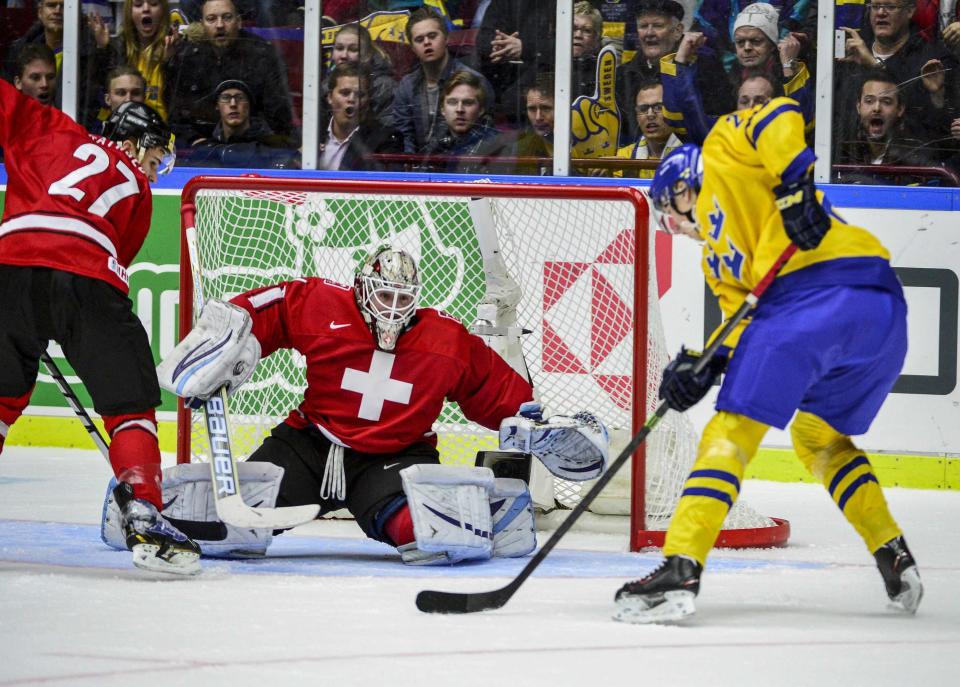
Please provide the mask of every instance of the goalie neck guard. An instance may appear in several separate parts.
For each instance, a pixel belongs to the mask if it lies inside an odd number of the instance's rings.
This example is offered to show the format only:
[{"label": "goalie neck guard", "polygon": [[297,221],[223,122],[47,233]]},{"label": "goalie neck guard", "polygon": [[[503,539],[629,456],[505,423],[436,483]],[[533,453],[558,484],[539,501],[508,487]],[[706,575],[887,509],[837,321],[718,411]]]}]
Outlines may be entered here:
[{"label": "goalie neck guard", "polygon": [[356,301],[364,318],[376,338],[379,348],[389,351],[394,349],[398,336],[409,326],[417,308],[420,286],[418,271],[414,258],[407,253],[388,245],[379,247],[366,258],[359,268],[355,277],[354,290]]},{"label": "goalie neck guard", "polygon": [[131,140],[136,142],[138,158],[142,156],[145,151],[152,148],[160,148],[164,153],[157,173],[163,174],[172,170],[175,162],[174,134],[156,111],[144,103],[129,101],[121,104],[112,112],[104,124],[103,134],[106,138],[116,142]]}]

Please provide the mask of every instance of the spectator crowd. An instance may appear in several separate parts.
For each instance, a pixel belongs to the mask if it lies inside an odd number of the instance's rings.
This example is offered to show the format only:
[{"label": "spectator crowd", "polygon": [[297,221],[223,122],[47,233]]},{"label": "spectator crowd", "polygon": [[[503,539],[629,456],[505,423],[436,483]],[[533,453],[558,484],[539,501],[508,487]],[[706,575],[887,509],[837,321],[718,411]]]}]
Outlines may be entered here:
[{"label": "spectator crowd", "polygon": [[[569,92],[580,127],[574,154],[584,150],[609,159],[602,165],[574,166],[581,173],[643,178],[651,176],[655,161],[684,142],[701,142],[716,119],[784,95],[798,101],[812,142],[815,128],[815,77],[818,50],[829,50],[835,65],[831,122],[835,180],[852,183],[946,184],[960,170],[960,0],[847,0],[835,3],[835,35],[817,36],[817,3],[810,0],[578,0],[573,6],[570,70],[556,67],[556,0],[324,0],[322,20],[317,165],[324,170],[411,170],[466,173],[546,175],[553,169],[556,74],[569,74]],[[296,169],[303,155],[303,3],[250,0],[124,0],[113,4],[115,16],[91,11],[80,19],[76,120],[97,134],[111,111],[129,99],[150,104],[174,130],[181,165]],[[5,2],[33,22],[0,43],[4,52],[3,77],[37,100],[59,108],[63,97],[64,0]]]}]

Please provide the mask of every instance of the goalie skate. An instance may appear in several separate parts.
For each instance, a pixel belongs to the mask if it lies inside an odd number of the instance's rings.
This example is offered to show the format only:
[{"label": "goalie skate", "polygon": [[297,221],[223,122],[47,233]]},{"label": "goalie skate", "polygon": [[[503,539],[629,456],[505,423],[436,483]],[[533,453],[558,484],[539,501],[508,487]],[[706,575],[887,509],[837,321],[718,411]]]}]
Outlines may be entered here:
[{"label": "goalie skate", "polygon": [[703,567],[695,560],[682,556],[669,556],[656,570],[642,579],[625,584],[617,593],[615,600],[618,609],[613,616],[613,620],[637,624],[677,622],[695,613],[694,599],[699,589],[699,578]]}]

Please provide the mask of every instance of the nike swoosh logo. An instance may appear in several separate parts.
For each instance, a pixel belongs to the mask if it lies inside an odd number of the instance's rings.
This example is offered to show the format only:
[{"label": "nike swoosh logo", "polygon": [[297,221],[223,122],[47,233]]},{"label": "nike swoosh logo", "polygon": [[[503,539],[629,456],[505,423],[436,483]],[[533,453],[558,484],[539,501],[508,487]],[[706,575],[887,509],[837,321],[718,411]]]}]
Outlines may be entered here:
[{"label": "nike swoosh logo", "polygon": [[401,464],[402,463],[397,462],[396,463],[388,464],[384,465],[382,469],[387,470],[397,466]]},{"label": "nike swoosh logo", "polygon": [[331,321],[329,325],[330,330],[334,330],[339,329],[351,326],[351,323],[338,324],[333,321]]},{"label": "nike swoosh logo", "polygon": [[175,495],[171,500],[167,502],[162,504],[161,512],[165,511],[177,500],[178,496],[179,495]]}]

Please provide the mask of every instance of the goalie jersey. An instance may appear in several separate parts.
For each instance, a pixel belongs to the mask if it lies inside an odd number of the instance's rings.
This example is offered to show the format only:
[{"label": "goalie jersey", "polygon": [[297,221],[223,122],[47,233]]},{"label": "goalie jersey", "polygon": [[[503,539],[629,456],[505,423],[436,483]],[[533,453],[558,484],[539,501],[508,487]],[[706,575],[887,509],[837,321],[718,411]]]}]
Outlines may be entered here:
[{"label": "goalie jersey", "polygon": [[394,351],[380,351],[355,301],[353,288],[320,278],[306,278],[250,291],[231,300],[252,314],[254,335],[261,345],[262,359],[281,348],[295,349],[305,357],[307,384],[302,403],[285,421],[298,429],[313,423],[330,438],[360,452],[377,454],[397,451],[419,442],[437,443],[432,426],[440,414],[445,400],[456,401],[467,418],[495,431],[503,419],[517,414],[521,403],[532,400],[532,386],[455,318],[430,308],[419,308],[409,329],[399,336]]},{"label": "goalie jersey", "polygon": [[[729,317],[772,266],[789,242],[774,197],[773,188],[779,184],[801,178],[815,162],[815,155],[804,142],[804,121],[799,103],[791,99],[781,97],[770,100],[767,104],[729,114],[718,121],[707,136],[703,148],[704,176],[696,210],[701,236],[704,240],[702,266],[709,286],[718,298],[725,317]],[[888,283],[890,290],[899,289],[891,280],[888,251],[869,231],[846,222],[819,190],[818,196],[831,217],[832,225],[821,244],[813,250],[797,252],[786,265],[771,290],[796,289],[819,284],[879,286]],[[746,322],[728,340],[728,345],[734,347]]]}]

